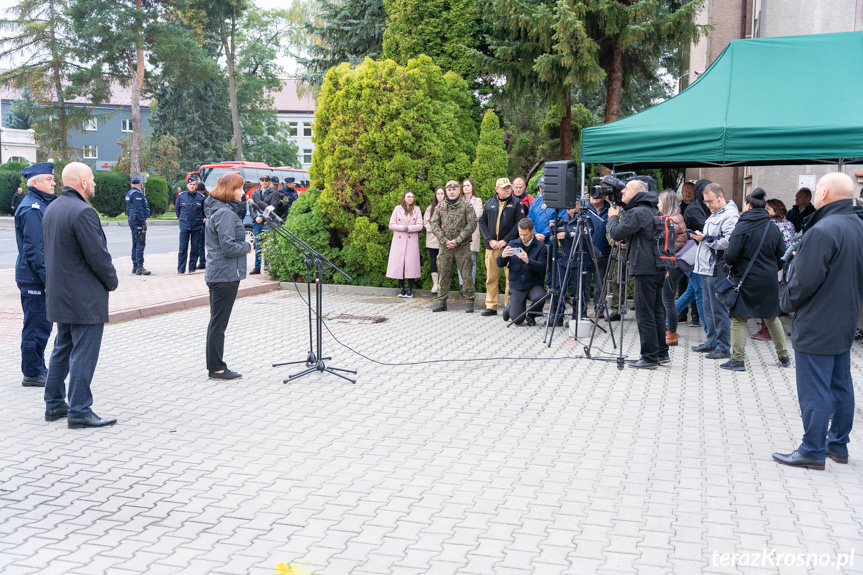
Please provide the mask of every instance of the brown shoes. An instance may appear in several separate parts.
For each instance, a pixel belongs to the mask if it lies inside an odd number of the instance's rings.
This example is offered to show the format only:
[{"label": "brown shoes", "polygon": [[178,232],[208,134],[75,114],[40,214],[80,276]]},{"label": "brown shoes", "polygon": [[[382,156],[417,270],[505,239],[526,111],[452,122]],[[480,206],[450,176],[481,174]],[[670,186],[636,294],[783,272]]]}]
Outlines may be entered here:
[{"label": "brown shoes", "polygon": [[678,346],[678,336],[676,332],[666,331],[666,345],[671,346]]}]

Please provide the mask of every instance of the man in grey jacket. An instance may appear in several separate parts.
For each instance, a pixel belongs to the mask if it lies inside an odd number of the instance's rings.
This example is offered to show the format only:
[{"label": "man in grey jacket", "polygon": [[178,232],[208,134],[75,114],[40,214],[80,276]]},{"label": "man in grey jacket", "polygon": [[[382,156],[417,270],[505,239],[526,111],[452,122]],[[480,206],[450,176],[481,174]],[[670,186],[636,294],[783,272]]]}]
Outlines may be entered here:
[{"label": "man in grey jacket", "polygon": [[724,252],[739,218],[738,207],[732,202],[727,202],[722,187],[716,183],[710,183],[704,190],[703,196],[705,204],[712,213],[705,221],[703,231],[691,233],[691,237],[698,243],[694,273],[701,275],[703,296],[703,320],[708,339],[701,345],[691,347],[694,352],[707,353],[706,357],[710,359],[730,359],[730,317],[727,308],[719,302],[714,293],[716,283],[723,277],[721,268]]},{"label": "man in grey jacket", "polygon": [[773,453],[774,460],[785,465],[824,470],[825,457],[842,464],[848,464],[848,444],[855,411],[850,362],[850,353],[863,298],[863,221],[853,210],[853,181],[847,174],[835,172],[824,176],[818,182],[813,200],[816,210],[804,225],[804,234],[797,253],[788,269],[786,290],[780,290],[780,304],[782,311],[795,314],[792,321],[792,340],[795,353],[797,388],[804,430],[802,444],[791,454]]}]

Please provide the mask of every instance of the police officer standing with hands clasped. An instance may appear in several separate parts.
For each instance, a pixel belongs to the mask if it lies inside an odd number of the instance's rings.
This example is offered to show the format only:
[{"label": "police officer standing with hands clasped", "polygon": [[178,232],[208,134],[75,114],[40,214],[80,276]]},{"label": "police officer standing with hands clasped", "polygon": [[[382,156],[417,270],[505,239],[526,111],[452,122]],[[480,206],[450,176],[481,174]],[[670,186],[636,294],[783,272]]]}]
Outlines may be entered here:
[{"label": "police officer standing with hands clasped", "polygon": [[143,267],[144,260],[143,255],[145,247],[147,226],[146,221],[150,214],[149,205],[141,189],[141,179],[136,176],[131,179],[131,188],[125,198],[128,223],[132,236],[132,247],[131,254],[133,266],[132,274],[137,275],[149,275],[152,273]]},{"label": "police officer standing with hands clasped", "polygon": [[197,182],[192,178],[188,178],[192,181],[187,183],[187,190],[178,195],[175,205],[175,210],[179,223],[180,233],[179,237],[178,274],[184,274],[186,270],[187,254],[188,258],[188,269],[190,273],[195,271],[199,255],[204,218],[203,207],[205,198],[203,194],[197,192]]},{"label": "police officer standing with hands clasped", "polygon": [[44,239],[42,229],[42,220],[46,207],[55,200],[54,163],[48,162],[33,164],[22,170],[21,174],[27,181],[28,194],[23,198],[15,214],[15,232],[18,251],[15,272],[16,281],[19,289],[24,317],[21,346],[22,385],[26,387],[44,387],[46,379],[44,352],[53,324],[47,320],[45,293],[46,273],[44,257]]}]

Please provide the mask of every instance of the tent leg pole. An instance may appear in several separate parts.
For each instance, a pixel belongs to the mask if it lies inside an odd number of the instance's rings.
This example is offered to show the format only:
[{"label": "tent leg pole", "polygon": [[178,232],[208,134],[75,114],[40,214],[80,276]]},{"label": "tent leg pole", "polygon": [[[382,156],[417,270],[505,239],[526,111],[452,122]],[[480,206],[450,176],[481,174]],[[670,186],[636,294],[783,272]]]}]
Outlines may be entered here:
[{"label": "tent leg pole", "polygon": [[581,166],[581,186],[579,196],[582,198],[585,192],[586,188],[585,176],[586,177],[585,165],[582,161]]}]

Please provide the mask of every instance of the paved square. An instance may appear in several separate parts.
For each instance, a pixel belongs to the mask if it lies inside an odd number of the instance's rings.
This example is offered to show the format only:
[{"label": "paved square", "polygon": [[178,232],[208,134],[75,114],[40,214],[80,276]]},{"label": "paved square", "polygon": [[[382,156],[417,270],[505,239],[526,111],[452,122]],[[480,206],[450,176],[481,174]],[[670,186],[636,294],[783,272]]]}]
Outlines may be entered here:
[{"label": "paved square", "polygon": [[[429,301],[328,293],[323,297],[328,326],[339,340],[382,364],[354,355],[325,334],[324,345],[332,366],[358,369],[357,385],[317,372],[287,385],[280,381],[303,366],[270,367],[271,362],[304,360],[308,351],[307,310],[294,290],[238,299],[228,331],[225,360],[245,377],[233,384],[207,380],[203,357],[208,308],[200,307],[107,326],[94,388],[96,414],[119,418],[117,426],[94,430],[68,430],[64,421],[44,423],[42,390],[20,387],[17,341],[3,343],[0,436],[0,573],[404,574],[763,573],[863,573],[863,479],[859,429],[852,434],[850,465],[829,464],[823,473],[775,465],[769,454],[797,447],[801,434],[794,370],[778,368],[772,343],[749,341],[746,373],[729,373],[688,348],[703,339],[701,328],[681,327],[681,345],[672,349],[672,366],[649,372],[617,369],[614,363],[577,359],[582,347],[558,329],[551,349],[544,348],[541,328],[505,327],[501,320],[455,310],[432,315]],[[781,565],[787,553],[815,553],[832,566]],[[852,367],[858,396],[863,382],[863,346],[852,349]],[[630,318],[623,343],[631,358],[637,356],[637,334]],[[853,552],[853,564],[836,568],[835,561]]]}]

